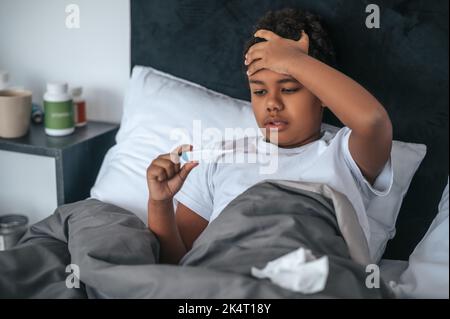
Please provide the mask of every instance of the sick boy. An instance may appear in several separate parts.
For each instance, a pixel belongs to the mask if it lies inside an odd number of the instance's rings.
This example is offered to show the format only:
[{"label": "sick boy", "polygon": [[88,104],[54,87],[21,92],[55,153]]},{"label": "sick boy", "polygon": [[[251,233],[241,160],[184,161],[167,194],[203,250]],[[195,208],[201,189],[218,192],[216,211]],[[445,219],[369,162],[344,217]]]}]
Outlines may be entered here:
[{"label": "sick boy", "polygon": [[[331,66],[334,56],[332,46],[318,16],[308,12],[292,9],[286,9],[267,13],[256,26],[257,31],[246,46],[244,62],[251,92],[251,102],[256,121],[263,133],[262,139],[250,139],[250,143],[273,143],[269,128],[277,130],[278,168],[272,175],[260,174],[255,163],[232,165],[213,163],[197,163],[175,164],[170,154],[162,154],[152,162],[147,171],[149,193],[148,210],[148,224],[151,231],[158,237],[160,244],[160,262],[177,264],[192,247],[193,243],[211,221],[215,219],[227,204],[251,186],[266,179],[278,179],[324,183],[347,196],[354,207],[367,239],[371,236],[365,211],[372,197],[385,195],[390,191],[393,175],[390,157],[392,141],[392,126],[388,114],[378,100],[356,82]],[[323,108],[331,110],[345,126],[334,135],[321,131]],[[173,205],[174,197],[178,203],[175,215]],[[175,152],[181,152],[181,146]]]}]

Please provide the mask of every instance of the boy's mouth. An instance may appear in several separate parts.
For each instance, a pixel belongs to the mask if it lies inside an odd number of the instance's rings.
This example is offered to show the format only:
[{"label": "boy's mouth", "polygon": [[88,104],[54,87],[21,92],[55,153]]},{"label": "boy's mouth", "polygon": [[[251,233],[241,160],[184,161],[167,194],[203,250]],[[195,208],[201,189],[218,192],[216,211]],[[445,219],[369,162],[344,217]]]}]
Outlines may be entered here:
[{"label": "boy's mouth", "polygon": [[280,118],[269,118],[264,121],[264,127],[267,129],[276,129],[279,131],[286,129],[289,123],[285,120]]}]

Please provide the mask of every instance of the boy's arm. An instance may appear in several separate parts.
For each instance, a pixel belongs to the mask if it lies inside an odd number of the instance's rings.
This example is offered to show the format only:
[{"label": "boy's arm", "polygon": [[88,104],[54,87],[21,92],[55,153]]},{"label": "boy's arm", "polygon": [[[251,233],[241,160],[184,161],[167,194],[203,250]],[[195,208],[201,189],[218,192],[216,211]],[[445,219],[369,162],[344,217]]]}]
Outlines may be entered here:
[{"label": "boy's arm", "polygon": [[306,87],[315,95],[340,119],[342,123],[352,130],[349,140],[349,149],[353,158],[368,181],[373,183],[389,158],[392,144],[392,126],[388,115],[384,108],[371,94],[355,81],[333,68],[305,54],[301,54],[296,60],[292,61],[291,76],[295,78]]},{"label": "boy's arm", "polygon": [[149,199],[148,204],[148,223],[149,227],[159,240],[160,246],[160,263],[177,264],[186,253],[190,250],[195,239],[201,234],[208,224],[208,222],[197,214],[182,204],[178,203],[176,215],[174,214],[172,200],[160,201]]},{"label": "boy's arm", "polygon": [[263,68],[268,68],[281,73],[285,73],[293,77],[309,90],[340,119],[343,124],[349,127],[352,131],[349,141],[349,148],[353,158],[368,181],[372,183],[381,171],[389,158],[392,144],[392,124],[386,111],[376,98],[355,81],[337,70],[308,55],[305,51],[309,46],[308,38],[303,36],[299,41],[284,39],[267,30],[260,30],[254,35],[269,40],[253,46],[248,53],[252,55],[249,68],[250,75]]},{"label": "boy's arm", "polygon": [[[179,155],[184,151],[192,151],[192,146],[188,145],[182,145],[169,154],[163,154],[154,159],[147,170],[147,180],[149,192],[148,211],[148,228],[155,234],[159,241],[160,245],[160,262],[164,263],[177,264],[190,248],[192,244],[191,240],[195,240],[207,224],[202,228],[198,227],[205,224],[194,219],[202,217],[192,216],[196,214],[189,210],[182,205],[177,207],[177,216],[179,212],[181,216],[175,217],[173,206],[173,196],[180,190],[190,171],[198,165],[198,163],[189,162],[181,166],[179,159]],[[176,224],[180,222],[181,228]]]},{"label": "boy's arm", "polygon": [[204,230],[208,225],[209,222],[198,214],[181,203],[179,202],[177,207],[177,211],[175,217],[177,226],[182,240],[188,253],[191,249],[194,242]]},{"label": "boy's arm", "polygon": [[162,263],[177,264],[182,257],[186,254],[187,250],[182,240],[175,221],[175,215],[174,213],[172,199],[163,201],[160,201],[149,199],[148,204],[148,225],[150,229],[157,237],[160,244],[160,262]]}]

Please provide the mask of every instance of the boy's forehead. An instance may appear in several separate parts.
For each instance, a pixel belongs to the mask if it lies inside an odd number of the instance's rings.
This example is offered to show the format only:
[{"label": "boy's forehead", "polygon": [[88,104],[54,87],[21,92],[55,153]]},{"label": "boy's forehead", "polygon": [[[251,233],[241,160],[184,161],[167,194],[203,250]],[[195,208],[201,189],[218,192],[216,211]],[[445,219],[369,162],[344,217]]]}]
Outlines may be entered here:
[{"label": "boy's forehead", "polygon": [[296,79],[289,75],[275,72],[267,69],[262,69],[252,75],[248,78],[250,83],[254,83],[259,84],[257,83],[284,82],[298,82]]}]

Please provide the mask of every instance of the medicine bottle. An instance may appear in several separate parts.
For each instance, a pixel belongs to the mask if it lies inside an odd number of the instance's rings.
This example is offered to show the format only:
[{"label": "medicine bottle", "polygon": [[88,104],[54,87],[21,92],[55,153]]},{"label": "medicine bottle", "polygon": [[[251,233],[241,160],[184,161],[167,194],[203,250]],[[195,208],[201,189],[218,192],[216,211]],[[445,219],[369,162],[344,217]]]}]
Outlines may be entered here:
[{"label": "medicine bottle", "polygon": [[73,99],[74,115],[75,126],[77,127],[81,127],[86,125],[87,121],[86,110],[86,102],[84,98],[82,98],[82,87],[76,87],[72,88],[71,93]]},{"label": "medicine bottle", "polygon": [[52,136],[64,136],[73,133],[75,128],[73,110],[72,98],[68,92],[68,87],[67,83],[61,82],[47,83],[47,90],[44,96],[44,125],[46,134]]}]

